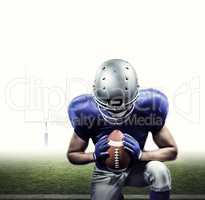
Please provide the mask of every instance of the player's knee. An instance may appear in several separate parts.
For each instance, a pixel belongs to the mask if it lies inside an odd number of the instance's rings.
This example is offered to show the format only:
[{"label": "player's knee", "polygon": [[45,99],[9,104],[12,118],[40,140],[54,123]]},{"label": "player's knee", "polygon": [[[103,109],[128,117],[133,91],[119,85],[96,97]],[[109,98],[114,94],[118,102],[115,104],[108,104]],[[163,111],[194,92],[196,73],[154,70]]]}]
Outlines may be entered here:
[{"label": "player's knee", "polygon": [[166,165],[163,163],[159,161],[152,161],[147,164],[148,179],[149,185],[150,183],[151,190],[156,191],[167,191],[171,189],[171,179],[170,172]]}]

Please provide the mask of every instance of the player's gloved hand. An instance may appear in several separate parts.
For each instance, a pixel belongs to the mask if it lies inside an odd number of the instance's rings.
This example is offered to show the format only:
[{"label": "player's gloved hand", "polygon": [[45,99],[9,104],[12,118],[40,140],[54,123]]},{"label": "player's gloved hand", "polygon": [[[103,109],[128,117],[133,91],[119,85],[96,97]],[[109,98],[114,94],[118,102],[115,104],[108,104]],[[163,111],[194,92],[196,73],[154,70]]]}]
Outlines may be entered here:
[{"label": "player's gloved hand", "polygon": [[106,135],[101,138],[99,140],[95,145],[95,152],[93,154],[94,160],[96,163],[101,165],[102,166],[104,161],[109,157],[109,153],[107,152],[107,148],[108,149],[110,145],[108,143],[108,136]]},{"label": "player's gloved hand", "polygon": [[124,148],[132,155],[133,159],[141,160],[140,159],[142,155],[142,152],[140,148],[139,144],[137,140],[131,136],[125,133],[124,135],[123,142]]}]

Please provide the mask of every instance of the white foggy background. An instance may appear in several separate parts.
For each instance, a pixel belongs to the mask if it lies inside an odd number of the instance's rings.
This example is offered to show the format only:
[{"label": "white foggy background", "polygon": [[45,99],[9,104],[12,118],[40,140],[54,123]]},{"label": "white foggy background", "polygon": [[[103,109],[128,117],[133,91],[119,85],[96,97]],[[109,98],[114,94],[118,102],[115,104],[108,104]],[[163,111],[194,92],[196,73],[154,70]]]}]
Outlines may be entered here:
[{"label": "white foggy background", "polygon": [[[170,108],[167,123],[178,144],[180,152],[192,152],[205,151],[204,143],[205,139],[204,126],[204,106],[204,93],[205,87],[204,83],[205,51],[205,1],[132,1],[110,0],[98,1],[94,0],[56,1],[7,1],[0,2],[0,111],[1,124],[0,135],[0,151],[22,151],[26,152],[31,150],[40,151],[46,150],[44,146],[44,135],[45,129],[44,122],[48,121],[49,144],[47,149],[58,151],[66,151],[72,132],[72,128],[67,119],[67,106],[72,98],[77,95],[91,92],[93,78],[97,67],[105,60],[113,58],[121,58],[129,61],[136,68],[141,86],[157,88],[163,91],[169,98]],[[153,148],[152,143],[148,142],[147,148]],[[91,144],[88,150],[92,150]]]}]

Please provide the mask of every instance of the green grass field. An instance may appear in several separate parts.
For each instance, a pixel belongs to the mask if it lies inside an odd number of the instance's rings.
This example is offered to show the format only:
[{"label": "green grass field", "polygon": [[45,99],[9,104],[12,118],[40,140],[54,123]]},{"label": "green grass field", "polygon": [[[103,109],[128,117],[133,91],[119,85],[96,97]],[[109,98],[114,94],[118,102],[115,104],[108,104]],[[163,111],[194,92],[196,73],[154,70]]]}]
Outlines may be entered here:
[{"label": "green grass field", "polygon": [[[76,166],[72,165],[66,160],[65,155],[52,155],[52,154],[37,156],[39,155],[32,154],[29,156],[24,156],[20,158],[14,155],[6,156],[1,155],[0,162],[0,194],[89,194],[90,178],[92,172],[93,165]],[[178,161],[167,163],[171,171],[173,183],[173,193],[178,194],[205,194],[205,158],[184,157],[186,158],[179,158]],[[128,187],[123,190],[128,194],[143,194],[147,192],[147,189],[140,189]]]}]

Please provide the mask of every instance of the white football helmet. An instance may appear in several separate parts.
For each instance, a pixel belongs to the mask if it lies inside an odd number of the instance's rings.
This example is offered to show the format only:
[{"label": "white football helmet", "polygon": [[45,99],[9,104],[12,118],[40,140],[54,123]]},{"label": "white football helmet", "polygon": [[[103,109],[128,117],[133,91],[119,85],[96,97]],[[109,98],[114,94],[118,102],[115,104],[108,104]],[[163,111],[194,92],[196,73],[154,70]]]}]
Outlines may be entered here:
[{"label": "white football helmet", "polygon": [[127,61],[120,59],[113,59],[105,62],[101,65],[97,71],[93,87],[94,98],[98,106],[99,110],[106,121],[116,124],[120,124],[124,122],[128,117],[131,113],[134,107],[134,103],[137,99],[139,87],[138,83],[138,79],[135,70]]}]

